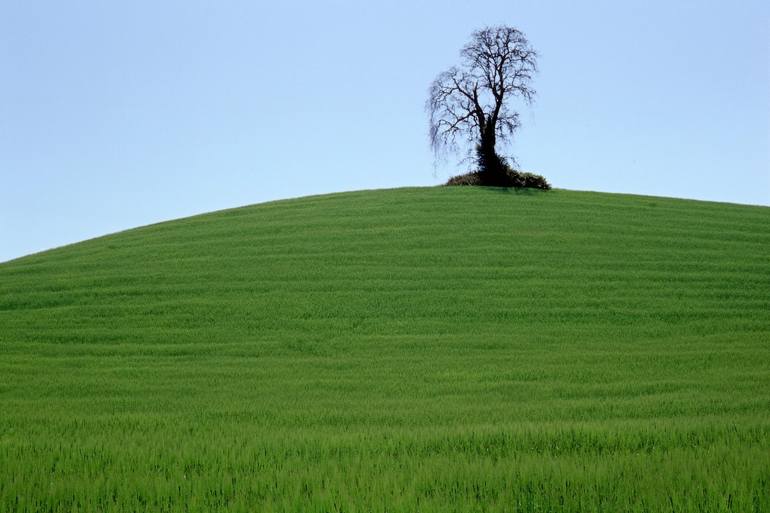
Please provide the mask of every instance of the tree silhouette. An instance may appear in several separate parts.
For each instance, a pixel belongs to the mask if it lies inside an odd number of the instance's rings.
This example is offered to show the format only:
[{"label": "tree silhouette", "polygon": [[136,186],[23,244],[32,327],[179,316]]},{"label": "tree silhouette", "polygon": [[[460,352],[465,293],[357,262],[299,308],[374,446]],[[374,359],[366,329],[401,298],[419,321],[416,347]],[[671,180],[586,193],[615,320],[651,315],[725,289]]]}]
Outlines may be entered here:
[{"label": "tree silhouette", "polygon": [[458,151],[461,144],[473,147],[483,183],[490,185],[505,185],[508,167],[504,159],[497,153],[496,144],[509,142],[520,125],[518,113],[510,105],[512,100],[517,97],[530,105],[536,92],[530,84],[537,69],[537,52],[533,50],[524,34],[515,28],[506,26],[485,27],[473,33],[470,42],[461,49],[461,64],[438,75],[429,89],[429,98],[426,105],[430,120],[430,145],[437,155],[447,151]]}]

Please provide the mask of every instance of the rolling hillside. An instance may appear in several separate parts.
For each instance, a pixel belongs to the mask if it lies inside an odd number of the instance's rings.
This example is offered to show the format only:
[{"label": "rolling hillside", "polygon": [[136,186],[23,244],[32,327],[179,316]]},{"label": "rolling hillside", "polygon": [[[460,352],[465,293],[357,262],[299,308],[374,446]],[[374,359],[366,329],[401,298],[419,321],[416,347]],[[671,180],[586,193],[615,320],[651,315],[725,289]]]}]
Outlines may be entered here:
[{"label": "rolling hillside", "polygon": [[135,229],[0,264],[0,511],[330,511],[343,512],[484,511],[536,512],[619,511],[770,511],[770,208],[559,190],[546,193],[441,187],[343,193],[249,206]]}]

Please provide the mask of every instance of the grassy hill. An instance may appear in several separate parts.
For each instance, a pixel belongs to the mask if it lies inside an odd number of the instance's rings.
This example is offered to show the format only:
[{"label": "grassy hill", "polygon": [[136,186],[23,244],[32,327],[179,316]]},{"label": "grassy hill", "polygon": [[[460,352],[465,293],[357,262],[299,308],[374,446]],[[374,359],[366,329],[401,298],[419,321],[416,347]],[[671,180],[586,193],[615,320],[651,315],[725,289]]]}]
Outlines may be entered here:
[{"label": "grassy hill", "polygon": [[529,193],[473,188],[419,188],[348,193],[261,204],[144,227],[0,264],[0,511],[343,511],[347,512],[480,511],[564,512],[591,511],[770,511],[770,208],[647,197],[564,191]]}]

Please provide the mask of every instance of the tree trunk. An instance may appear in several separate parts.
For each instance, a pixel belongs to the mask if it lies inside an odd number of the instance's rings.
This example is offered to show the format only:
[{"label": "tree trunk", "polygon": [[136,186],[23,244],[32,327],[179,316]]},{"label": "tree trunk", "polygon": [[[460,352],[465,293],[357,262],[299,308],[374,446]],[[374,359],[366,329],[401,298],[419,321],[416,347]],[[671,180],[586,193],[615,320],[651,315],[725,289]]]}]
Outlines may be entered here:
[{"label": "tree trunk", "polygon": [[502,159],[498,156],[495,150],[495,145],[496,139],[494,129],[489,122],[481,130],[481,134],[480,141],[476,148],[477,156],[477,161],[482,181],[487,185],[495,185],[500,186],[506,184],[506,166]]}]

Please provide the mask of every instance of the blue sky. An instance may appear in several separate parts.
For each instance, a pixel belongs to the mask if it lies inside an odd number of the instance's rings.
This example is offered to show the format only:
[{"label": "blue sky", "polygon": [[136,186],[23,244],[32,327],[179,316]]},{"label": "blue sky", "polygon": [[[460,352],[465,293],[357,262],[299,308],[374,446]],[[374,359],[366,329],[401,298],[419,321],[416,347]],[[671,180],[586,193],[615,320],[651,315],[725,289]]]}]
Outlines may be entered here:
[{"label": "blue sky", "polygon": [[3,0],[0,4],[0,261],[72,242],[152,222],[275,199],[335,191],[437,184],[460,171],[451,161],[436,168],[428,146],[424,103],[429,83],[440,72],[458,62],[458,51],[473,30],[488,24],[510,24],[525,32],[541,56],[535,105],[521,108],[523,125],[511,149],[522,168],[545,175],[556,187],[770,205],[770,6],[767,2],[649,1],[564,2],[524,1],[283,2],[239,1],[68,1]]}]

